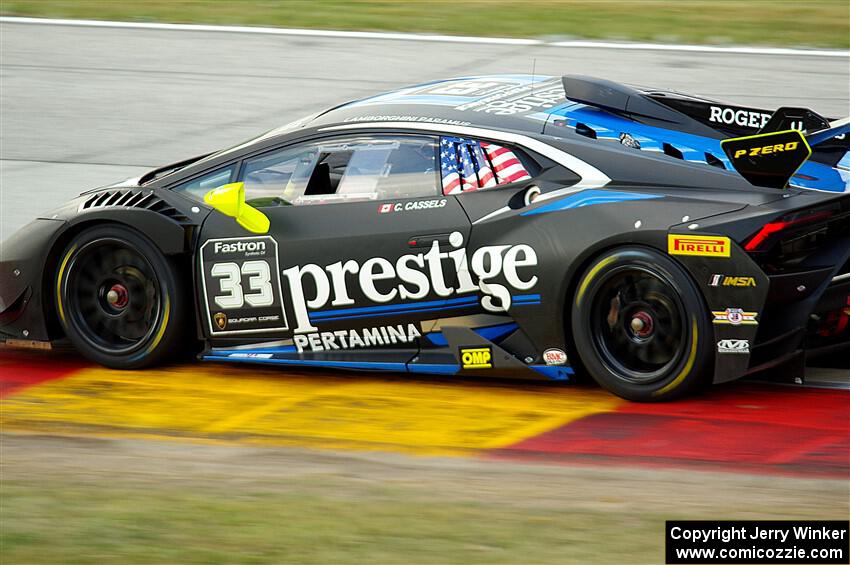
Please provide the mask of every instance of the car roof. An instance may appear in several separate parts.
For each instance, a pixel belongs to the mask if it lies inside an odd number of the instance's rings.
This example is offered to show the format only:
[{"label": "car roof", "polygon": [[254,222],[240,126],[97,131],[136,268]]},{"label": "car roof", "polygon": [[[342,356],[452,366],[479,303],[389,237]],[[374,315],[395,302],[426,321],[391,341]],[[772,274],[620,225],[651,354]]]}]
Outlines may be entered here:
[{"label": "car roof", "polygon": [[[286,141],[332,132],[401,131],[443,132],[454,135],[511,141],[543,155],[552,151],[569,153],[568,159],[578,159],[595,171],[605,169],[608,178],[621,182],[745,188],[750,185],[734,172],[674,159],[660,154],[633,151],[618,143],[602,143],[579,134],[568,128],[557,128],[557,135],[544,135],[545,125],[563,109],[577,104],[566,100],[562,77],[522,75],[491,75],[453,78],[416,85],[346,103],[292,122],[236,146],[210,155],[152,184],[167,186],[246,153],[264,150]],[[574,163],[568,165],[561,159],[555,160],[571,170],[581,167]],[[579,176],[593,178],[599,175],[585,174]]]},{"label": "car roof", "polygon": [[551,111],[567,103],[560,77],[523,75],[488,75],[452,78],[415,85],[353,101],[304,117],[271,130],[237,145],[208,155],[195,163],[201,165],[235,155],[249,148],[261,147],[275,141],[305,132],[326,130],[334,126],[373,125],[378,123],[397,126],[405,124],[431,124],[438,130],[443,126],[468,126],[499,131],[510,130],[526,134],[541,134]]},{"label": "car roof", "polygon": [[408,122],[504,129],[540,134],[552,108],[567,102],[560,77],[524,75],[519,74],[459,77],[420,84],[346,103],[326,111],[298,125],[316,126],[370,122]]}]

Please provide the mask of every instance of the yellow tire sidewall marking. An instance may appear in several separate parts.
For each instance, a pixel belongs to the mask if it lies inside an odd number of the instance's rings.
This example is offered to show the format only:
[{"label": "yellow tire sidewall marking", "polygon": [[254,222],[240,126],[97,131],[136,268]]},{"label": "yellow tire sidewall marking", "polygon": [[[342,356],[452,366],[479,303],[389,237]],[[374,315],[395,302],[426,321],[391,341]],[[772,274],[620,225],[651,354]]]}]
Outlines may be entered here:
[{"label": "yellow tire sidewall marking", "polygon": [[169,296],[166,294],[164,298],[163,317],[159,328],[153,340],[146,350],[146,354],[152,352],[160,342],[166,330],[169,321],[170,313],[170,303]]},{"label": "yellow tire sidewall marking", "polygon": [[592,268],[582,280],[580,286],[576,295],[575,304],[579,305],[589,285],[599,272],[608,265],[617,259],[618,255],[612,255],[600,261],[595,265]]},{"label": "yellow tire sidewall marking", "polygon": [[63,325],[67,325],[65,315],[62,294],[62,287],[65,270],[70,259],[74,252],[76,251],[77,245],[75,244],[68,250],[61,263],[57,276],[56,294],[58,315]]},{"label": "yellow tire sidewall marking", "polygon": [[652,396],[658,396],[671,391],[678,387],[692,371],[696,358],[698,346],[697,321],[695,317],[692,317],[692,338],[691,347],[687,361],[681,372],[670,382],[660,389],[653,392]]}]

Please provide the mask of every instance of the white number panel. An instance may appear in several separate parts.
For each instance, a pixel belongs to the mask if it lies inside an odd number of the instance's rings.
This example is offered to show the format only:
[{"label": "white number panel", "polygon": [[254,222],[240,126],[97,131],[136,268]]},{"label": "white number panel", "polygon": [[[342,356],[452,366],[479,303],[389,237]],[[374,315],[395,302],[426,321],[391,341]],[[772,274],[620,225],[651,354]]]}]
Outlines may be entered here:
[{"label": "white number panel", "polygon": [[209,328],[212,335],[229,335],[233,334],[283,331],[288,328],[282,299],[277,242],[270,236],[215,239],[205,241],[200,252],[200,267]]},{"label": "white number panel", "polygon": [[274,299],[273,292],[270,280],[271,275],[269,264],[264,260],[259,261],[250,261],[243,263],[241,270],[242,274],[249,276],[249,286],[252,291],[258,291],[244,295],[244,299],[253,307],[261,307],[273,305]]}]

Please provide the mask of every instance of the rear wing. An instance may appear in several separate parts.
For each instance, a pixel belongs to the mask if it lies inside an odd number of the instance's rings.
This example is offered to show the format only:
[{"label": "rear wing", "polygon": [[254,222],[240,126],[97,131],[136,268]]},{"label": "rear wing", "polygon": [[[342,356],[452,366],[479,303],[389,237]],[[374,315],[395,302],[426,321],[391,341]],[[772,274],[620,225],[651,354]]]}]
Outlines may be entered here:
[{"label": "rear wing", "polygon": [[850,119],[832,120],[806,108],[794,107],[783,107],[773,110],[733,105],[676,92],[653,89],[641,89],[597,78],[567,74],[561,78],[567,100],[599,108],[641,123],[718,140],[735,168],[746,179],[754,185],[782,188],[807,159],[832,167],[845,168],[850,148]]},{"label": "rear wing", "polygon": [[783,107],[774,110],[734,105],[671,91],[656,89],[640,89],[606,80],[576,75],[567,75],[562,78],[566,98],[572,101],[601,108],[659,126],[715,138],[736,137],[794,129],[805,131],[815,131],[829,128],[831,120],[807,108]]},{"label": "rear wing", "polygon": [[764,109],[732,105],[718,102],[690,99],[672,94],[651,93],[646,96],[680,111],[718,131],[734,136],[740,136],[775,132],[791,129],[806,131],[820,130],[829,127],[830,120],[807,108],[795,107],[781,107],[773,111]]},{"label": "rear wing", "polygon": [[807,135],[796,129],[790,129],[722,140],[720,145],[738,173],[753,185],[775,188],[785,188],[790,179],[813,154],[813,148],[817,148],[821,157],[836,161],[830,165],[835,167],[840,160],[846,156],[850,142],[850,118],[829,123],[827,127]]}]

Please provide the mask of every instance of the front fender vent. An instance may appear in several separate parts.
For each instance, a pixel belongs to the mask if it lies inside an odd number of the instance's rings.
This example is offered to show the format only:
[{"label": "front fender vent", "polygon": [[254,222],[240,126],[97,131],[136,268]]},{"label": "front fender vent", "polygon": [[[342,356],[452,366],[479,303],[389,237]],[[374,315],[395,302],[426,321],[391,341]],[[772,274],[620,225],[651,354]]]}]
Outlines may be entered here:
[{"label": "front fender vent", "polygon": [[153,192],[141,190],[108,190],[94,194],[80,205],[80,211],[90,209],[112,207],[119,207],[143,209],[152,211],[163,215],[181,224],[191,223],[188,218]]}]

